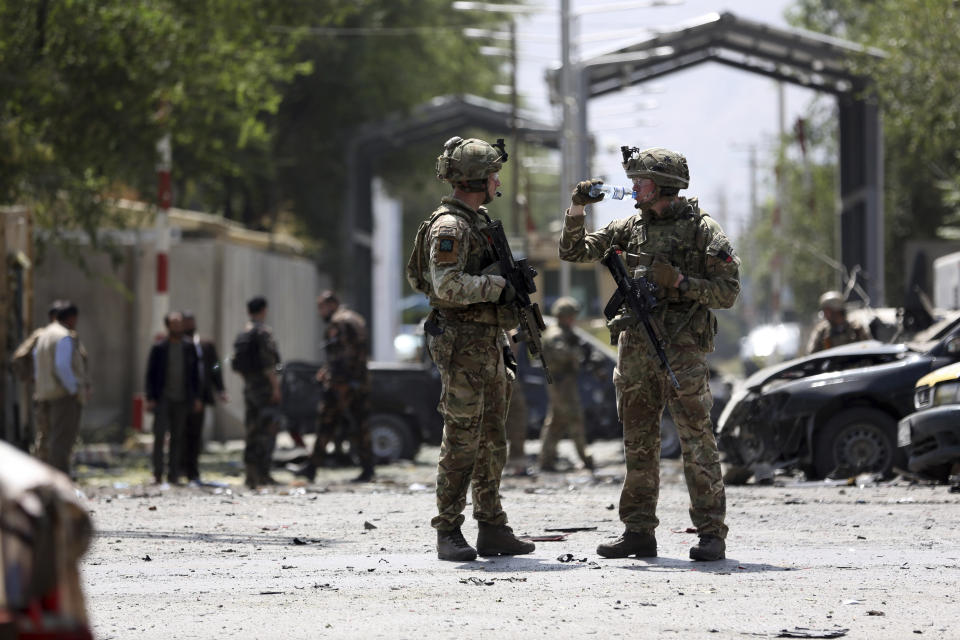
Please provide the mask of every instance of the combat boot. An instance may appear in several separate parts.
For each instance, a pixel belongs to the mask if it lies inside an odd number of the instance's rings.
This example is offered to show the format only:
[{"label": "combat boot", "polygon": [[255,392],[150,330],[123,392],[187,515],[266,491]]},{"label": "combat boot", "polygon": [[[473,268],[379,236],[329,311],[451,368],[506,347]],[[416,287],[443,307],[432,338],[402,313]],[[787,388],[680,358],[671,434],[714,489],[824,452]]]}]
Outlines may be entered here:
[{"label": "combat boot", "polygon": [[725,559],[725,541],[718,537],[710,535],[700,535],[698,544],[690,548],[689,556],[692,560],[701,561],[716,561]]},{"label": "combat boot", "polygon": [[356,477],[350,480],[353,483],[364,483],[371,482],[374,477],[374,471],[372,467],[368,467],[363,469],[361,473]]},{"label": "combat boot", "polygon": [[311,461],[296,468],[290,469],[294,475],[301,477],[305,479],[312,484],[315,479],[317,468]]},{"label": "combat boot", "polygon": [[622,558],[633,556],[640,558],[657,556],[657,547],[655,534],[626,531],[612,543],[601,543],[597,548],[597,554],[605,558]]},{"label": "combat boot", "polygon": [[244,484],[249,488],[253,490],[257,489],[260,483],[259,473],[255,464],[247,464],[245,467],[245,480]]},{"label": "combat boot", "polygon": [[477,556],[477,551],[467,543],[459,527],[447,531],[437,530],[437,548],[438,558],[442,560],[467,562],[475,560]]},{"label": "combat boot", "polygon": [[482,556],[511,555],[520,555],[530,553],[535,550],[535,543],[519,540],[508,525],[493,525],[488,523],[478,522],[477,553]]}]

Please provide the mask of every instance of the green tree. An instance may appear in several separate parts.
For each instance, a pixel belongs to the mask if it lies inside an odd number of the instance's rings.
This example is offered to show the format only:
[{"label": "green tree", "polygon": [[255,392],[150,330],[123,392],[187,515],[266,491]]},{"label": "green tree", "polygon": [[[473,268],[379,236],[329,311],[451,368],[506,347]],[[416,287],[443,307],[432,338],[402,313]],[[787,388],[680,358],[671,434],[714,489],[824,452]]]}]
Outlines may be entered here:
[{"label": "green tree", "polygon": [[270,144],[269,115],[277,111],[282,95],[279,86],[311,68],[292,57],[300,32],[282,34],[269,29],[270,17],[287,11],[281,0],[255,0],[239,3],[223,0],[101,0],[97,2],[36,0],[0,0],[0,147],[9,151],[0,155],[0,202],[30,202],[41,225],[54,229],[82,227],[94,238],[97,228],[117,221],[109,220],[104,196],[133,189],[149,201],[155,191],[156,142],[166,132],[172,132],[177,174],[242,174],[244,154],[261,153]]},{"label": "green tree", "polygon": [[[869,76],[882,109],[885,140],[885,179],[886,242],[887,248],[900,247],[907,239],[930,239],[945,236],[957,218],[959,200],[952,195],[960,192],[960,93],[960,40],[956,36],[956,26],[960,20],[960,5],[952,0],[875,0],[871,3],[852,0],[799,0],[788,16],[795,24],[878,48],[887,53],[881,60],[864,58],[853,61],[858,71]],[[904,287],[904,267],[896,260],[887,260],[888,295],[896,302]]]},{"label": "green tree", "polygon": [[824,290],[837,288],[842,285],[841,276],[832,257],[836,255],[836,133],[836,109],[830,100],[817,99],[808,108],[803,121],[806,154],[801,148],[796,137],[791,134],[780,141],[772,161],[782,177],[784,201],[779,229],[774,227],[775,198],[764,203],[756,219],[751,220],[742,249],[747,276],[751,281],[750,293],[755,309],[771,308],[772,266],[775,258],[779,258],[783,281],[789,284],[798,318],[801,322],[808,319],[805,314],[817,308],[817,300]]},{"label": "green tree", "polygon": [[[449,0],[325,0],[311,4],[298,23],[310,25],[309,34],[298,49],[298,55],[313,62],[314,72],[297,78],[287,89],[277,119],[277,135],[274,150],[279,177],[282,205],[293,212],[300,229],[325,242],[321,261],[330,268],[340,264],[337,230],[343,215],[348,166],[344,164],[348,147],[361,126],[408,113],[410,109],[438,95],[470,93],[487,96],[501,74],[498,61],[479,54],[480,41],[463,36],[464,27],[492,26],[504,18],[496,14],[454,11]],[[387,139],[373,157],[375,169],[388,173],[395,188],[406,181],[435,193],[437,182],[431,171],[443,138],[422,145],[420,155]]]}]

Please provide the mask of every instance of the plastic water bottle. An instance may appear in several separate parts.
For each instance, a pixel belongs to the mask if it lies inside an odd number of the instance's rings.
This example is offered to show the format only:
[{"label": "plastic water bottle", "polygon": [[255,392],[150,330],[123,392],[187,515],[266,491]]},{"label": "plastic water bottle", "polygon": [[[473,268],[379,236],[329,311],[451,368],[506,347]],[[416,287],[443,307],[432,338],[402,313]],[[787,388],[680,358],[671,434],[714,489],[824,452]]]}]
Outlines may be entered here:
[{"label": "plastic water bottle", "polygon": [[599,197],[602,193],[608,198],[619,200],[623,199],[628,193],[632,194],[632,188],[602,184],[596,184],[591,187],[589,191],[589,197],[594,198]]}]

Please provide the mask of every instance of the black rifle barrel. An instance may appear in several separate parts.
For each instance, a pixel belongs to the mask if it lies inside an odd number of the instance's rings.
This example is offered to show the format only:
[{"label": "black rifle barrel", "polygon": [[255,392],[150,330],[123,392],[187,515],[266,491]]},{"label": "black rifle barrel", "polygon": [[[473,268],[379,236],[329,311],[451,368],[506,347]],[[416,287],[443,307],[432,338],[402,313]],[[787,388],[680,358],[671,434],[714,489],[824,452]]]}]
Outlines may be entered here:
[{"label": "black rifle barrel", "polygon": [[510,282],[516,292],[516,297],[513,303],[519,312],[520,319],[517,334],[513,337],[514,342],[525,341],[530,356],[539,358],[548,384],[552,383],[552,378],[542,351],[541,334],[546,329],[538,303],[531,302],[530,295],[536,291],[534,279],[537,275],[537,271],[529,265],[526,259],[515,260],[506,237],[501,220],[494,220],[484,227],[484,233],[498,259],[500,275]]}]

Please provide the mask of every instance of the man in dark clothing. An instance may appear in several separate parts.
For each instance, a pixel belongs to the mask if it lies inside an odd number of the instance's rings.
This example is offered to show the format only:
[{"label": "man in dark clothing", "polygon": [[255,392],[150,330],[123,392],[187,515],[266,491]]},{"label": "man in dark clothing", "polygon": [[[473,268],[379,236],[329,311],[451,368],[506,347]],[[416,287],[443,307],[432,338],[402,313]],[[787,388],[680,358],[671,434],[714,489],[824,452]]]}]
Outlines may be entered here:
[{"label": "man in dark clothing", "polygon": [[[203,404],[213,406],[217,397],[224,403],[228,399],[224,386],[221,367],[216,347],[212,341],[200,339],[196,334],[196,322],[194,314],[190,311],[183,311],[183,329],[185,341],[192,345],[198,360],[198,372],[200,387],[200,398]],[[199,457],[203,444],[203,430],[206,411],[202,406],[199,411],[193,411],[188,415],[183,450],[183,461],[182,468],[190,484],[200,484]]]},{"label": "man in dark clothing", "polygon": [[183,318],[179,312],[170,312],[163,318],[168,332],[166,338],[152,346],[148,359],[146,382],[147,410],[154,412],[154,436],[153,459],[154,478],[158,484],[162,482],[164,463],[164,439],[170,433],[170,442],[167,466],[167,479],[172,484],[179,482],[182,472],[183,444],[189,413],[202,410],[196,352],[192,343],[183,340]]}]

